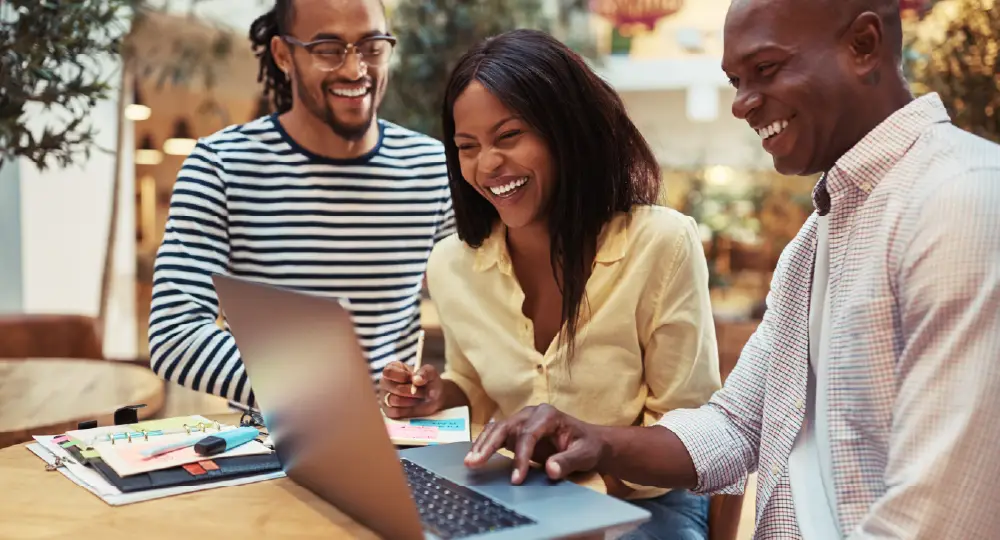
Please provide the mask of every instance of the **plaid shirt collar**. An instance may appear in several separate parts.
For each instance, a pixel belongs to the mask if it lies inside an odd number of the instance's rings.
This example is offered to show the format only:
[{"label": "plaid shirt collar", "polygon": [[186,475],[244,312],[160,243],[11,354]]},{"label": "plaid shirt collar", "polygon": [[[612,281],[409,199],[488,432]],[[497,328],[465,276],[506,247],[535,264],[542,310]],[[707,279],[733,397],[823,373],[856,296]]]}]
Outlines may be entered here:
[{"label": "plaid shirt collar", "polygon": [[867,195],[876,187],[881,179],[898,163],[926,129],[932,124],[951,122],[950,117],[938,94],[930,93],[914,100],[879,124],[838,160],[830,170],[822,175],[813,192],[813,203],[820,215],[825,215],[831,206],[849,186],[853,185]]}]

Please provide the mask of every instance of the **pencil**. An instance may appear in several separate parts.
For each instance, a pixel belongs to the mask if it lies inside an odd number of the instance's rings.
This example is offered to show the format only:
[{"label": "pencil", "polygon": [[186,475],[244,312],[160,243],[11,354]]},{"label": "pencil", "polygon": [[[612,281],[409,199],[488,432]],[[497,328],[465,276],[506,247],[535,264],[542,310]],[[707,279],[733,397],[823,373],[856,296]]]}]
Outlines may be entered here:
[{"label": "pencil", "polygon": [[[421,366],[422,358],[422,354],[424,346],[424,331],[420,330],[418,334],[417,348],[416,353],[416,358],[413,371],[414,375],[418,372]],[[411,384],[411,395],[416,394],[417,390],[415,385]]]}]

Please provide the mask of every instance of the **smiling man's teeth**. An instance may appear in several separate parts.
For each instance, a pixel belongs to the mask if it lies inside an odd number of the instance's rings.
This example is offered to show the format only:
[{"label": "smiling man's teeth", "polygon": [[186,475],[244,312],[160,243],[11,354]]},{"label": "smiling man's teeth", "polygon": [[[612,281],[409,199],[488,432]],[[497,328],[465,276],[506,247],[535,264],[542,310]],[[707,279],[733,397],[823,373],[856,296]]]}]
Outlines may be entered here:
[{"label": "smiling man's teeth", "polygon": [[524,185],[528,181],[527,177],[523,177],[502,186],[492,186],[488,188],[493,194],[499,196],[507,194]]},{"label": "smiling man's teeth", "polygon": [[359,97],[367,93],[368,90],[367,87],[361,87],[357,88],[336,88],[332,89],[332,94],[343,97]]},{"label": "smiling man's teeth", "polygon": [[776,121],[770,125],[756,131],[761,138],[762,139],[767,139],[782,132],[788,125],[788,120],[783,120],[779,121]]}]

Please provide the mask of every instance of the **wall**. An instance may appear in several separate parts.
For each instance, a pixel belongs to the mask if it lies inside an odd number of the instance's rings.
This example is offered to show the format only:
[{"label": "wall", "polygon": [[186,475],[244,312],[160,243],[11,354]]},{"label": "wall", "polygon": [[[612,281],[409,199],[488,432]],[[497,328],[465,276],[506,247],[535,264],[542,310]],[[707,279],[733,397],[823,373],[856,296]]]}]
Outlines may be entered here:
[{"label": "wall", "polygon": [[692,121],[687,114],[687,92],[683,90],[674,90],[638,92],[620,92],[631,116],[656,153],[662,165],[668,168],[697,168],[714,165],[723,165],[744,169],[767,169],[772,167],[771,159],[763,150],[759,138],[745,122],[734,118],[730,111],[733,92],[727,89],[718,89],[718,115],[714,120],[706,122]]},{"label": "wall", "polygon": [[[108,232],[118,131],[117,126],[118,100],[116,89],[111,99],[99,103],[91,112],[90,119],[97,131],[96,144],[109,152],[95,149],[89,159],[66,169],[54,167],[41,171],[25,158],[20,161],[21,267],[23,276],[22,311],[30,313],[79,314],[95,316],[99,310],[101,280]],[[133,356],[135,349],[134,343],[135,323],[132,278],[134,269],[134,213],[131,205],[134,183],[130,155],[123,159],[120,197],[123,203],[119,217],[110,311],[106,321],[105,352],[107,356]],[[52,122],[52,115],[34,109],[28,116],[28,126],[35,129]],[[131,126],[126,125],[125,143],[131,145]],[[118,67],[108,62],[104,67],[106,73],[114,73]]]},{"label": "wall", "polygon": [[0,314],[21,312],[22,304],[21,230],[19,163],[9,162],[0,167]]},{"label": "wall", "polygon": [[193,4],[190,0],[175,0],[167,4],[170,12],[177,15],[183,15],[192,12],[200,19],[207,22],[216,23],[234,28],[243,33],[247,32],[252,22],[261,14],[265,12],[273,6],[273,0],[200,0]]}]

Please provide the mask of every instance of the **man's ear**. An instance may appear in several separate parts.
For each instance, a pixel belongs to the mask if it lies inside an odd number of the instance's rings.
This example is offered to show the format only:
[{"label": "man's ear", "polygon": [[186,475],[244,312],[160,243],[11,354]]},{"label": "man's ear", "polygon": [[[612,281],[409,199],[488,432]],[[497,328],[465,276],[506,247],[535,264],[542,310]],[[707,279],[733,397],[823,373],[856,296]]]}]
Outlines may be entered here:
[{"label": "man's ear", "polygon": [[270,47],[270,51],[275,63],[284,74],[288,79],[292,68],[292,64],[290,56],[290,52],[287,43],[279,36],[275,36],[271,38]]},{"label": "man's ear", "polygon": [[878,84],[881,76],[882,53],[884,41],[884,28],[881,18],[874,12],[864,12],[853,21],[845,36],[849,48],[855,71],[859,78],[868,84]]}]

